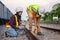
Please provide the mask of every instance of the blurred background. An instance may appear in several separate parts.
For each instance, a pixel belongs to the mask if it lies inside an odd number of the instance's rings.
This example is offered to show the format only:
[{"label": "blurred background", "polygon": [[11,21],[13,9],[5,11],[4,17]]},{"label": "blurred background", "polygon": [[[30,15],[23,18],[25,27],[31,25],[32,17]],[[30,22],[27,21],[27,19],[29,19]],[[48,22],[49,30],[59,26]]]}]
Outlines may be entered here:
[{"label": "blurred background", "polygon": [[[19,35],[19,37],[14,37],[16,38],[11,37],[13,38],[5,37],[6,27],[5,29],[6,24],[5,26],[6,22],[8,22],[10,18],[10,17],[16,13],[15,11],[17,7],[23,7],[24,11],[23,9],[22,19],[21,17],[22,21],[22,22],[26,27],[28,29],[29,29],[29,25],[27,24],[29,24],[28,19],[29,21],[28,17],[29,18],[26,11],[27,7],[32,4],[37,4],[41,7],[41,11],[43,11],[41,20],[40,21],[40,25],[42,34],[44,34],[44,36],[40,36],[36,35],[37,39],[43,40],[41,39],[48,40],[60,40],[60,0],[0,0],[0,40],[3,40],[1,39],[6,40],[12,40],[10,39],[15,40],[21,40],[19,39],[23,40],[27,40],[27,38],[28,36],[29,38],[28,39],[31,40],[31,38],[36,39],[31,36],[29,36],[31,34],[27,34],[28,35],[27,37],[25,33],[25,35],[23,36]],[[33,24],[32,28],[34,31],[35,27],[34,29],[34,23],[31,24]],[[28,33],[30,33],[29,31]],[[26,24],[27,25],[25,25],[25,24]],[[25,30],[25,32],[26,32],[26,31]]]},{"label": "blurred background", "polygon": [[44,8],[43,16],[41,20],[39,21],[42,23],[60,23],[59,19],[60,21],[60,0],[52,0],[54,1],[50,0],[0,0],[0,24],[5,24],[6,22],[6,20],[7,22],[14,13],[15,15],[15,9],[18,7],[23,7],[24,9],[22,16],[22,22],[23,20],[26,21],[28,20],[28,16],[26,10],[27,7],[32,4],[37,4],[41,7],[44,7],[40,9],[43,9]]}]

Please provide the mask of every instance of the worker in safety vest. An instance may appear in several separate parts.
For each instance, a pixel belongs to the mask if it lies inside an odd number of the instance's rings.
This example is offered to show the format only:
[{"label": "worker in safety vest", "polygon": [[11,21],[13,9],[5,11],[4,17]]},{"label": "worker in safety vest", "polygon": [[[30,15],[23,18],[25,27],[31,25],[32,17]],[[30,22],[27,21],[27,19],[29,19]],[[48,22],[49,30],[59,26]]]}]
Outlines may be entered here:
[{"label": "worker in safety vest", "polygon": [[40,8],[39,5],[31,5],[27,7],[27,13],[29,17],[29,29],[31,32],[32,28],[32,20],[34,20],[35,27],[37,27],[37,34],[40,35],[41,35],[40,24],[40,20],[42,16],[41,15],[42,12],[40,12]]},{"label": "worker in safety vest", "polygon": [[10,21],[6,23],[7,33],[9,36],[17,36],[17,32],[20,26],[21,22],[21,17],[23,10],[23,8],[22,7],[18,7],[17,9],[16,7],[16,14],[11,17],[10,16]]}]

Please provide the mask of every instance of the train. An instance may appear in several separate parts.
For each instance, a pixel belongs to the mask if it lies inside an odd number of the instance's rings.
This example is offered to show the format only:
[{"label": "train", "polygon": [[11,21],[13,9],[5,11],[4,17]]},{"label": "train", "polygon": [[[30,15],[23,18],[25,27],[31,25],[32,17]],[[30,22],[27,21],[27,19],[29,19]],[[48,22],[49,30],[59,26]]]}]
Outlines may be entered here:
[{"label": "train", "polygon": [[11,11],[0,1],[0,25],[6,24],[7,21],[9,21],[10,17],[13,15]]}]

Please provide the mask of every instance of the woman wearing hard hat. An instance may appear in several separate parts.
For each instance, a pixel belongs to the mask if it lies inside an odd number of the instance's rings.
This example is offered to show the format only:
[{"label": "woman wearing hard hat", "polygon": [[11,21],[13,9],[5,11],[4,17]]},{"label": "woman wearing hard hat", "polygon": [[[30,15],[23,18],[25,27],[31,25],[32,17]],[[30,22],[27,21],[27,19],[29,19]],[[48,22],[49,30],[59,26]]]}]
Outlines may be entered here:
[{"label": "woman wearing hard hat", "polygon": [[27,13],[29,17],[29,30],[32,30],[32,18],[34,21],[35,27],[37,27],[37,34],[40,35],[41,35],[40,25],[40,21],[41,17],[40,9],[39,5],[30,5],[29,7],[28,5],[27,12]]},{"label": "woman wearing hard hat", "polygon": [[19,7],[17,8],[16,9],[16,14],[11,17],[9,22],[7,23],[6,24],[7,32],[5,33],[9,36],[17,36],[18,35],[17,32],[20,26],[21,21],[21,17],[23,10],[23,8]]}]

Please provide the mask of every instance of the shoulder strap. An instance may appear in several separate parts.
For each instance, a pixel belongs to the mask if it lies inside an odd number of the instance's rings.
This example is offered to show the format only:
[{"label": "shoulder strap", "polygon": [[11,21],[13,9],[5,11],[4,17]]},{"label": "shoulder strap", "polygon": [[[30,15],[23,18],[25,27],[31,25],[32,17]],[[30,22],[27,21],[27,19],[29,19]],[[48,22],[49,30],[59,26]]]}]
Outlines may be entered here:
[{"label": "shoulder strap", "polygon": [[16,24],[16,28],[18,25],[17,16],[15,15]]}]

